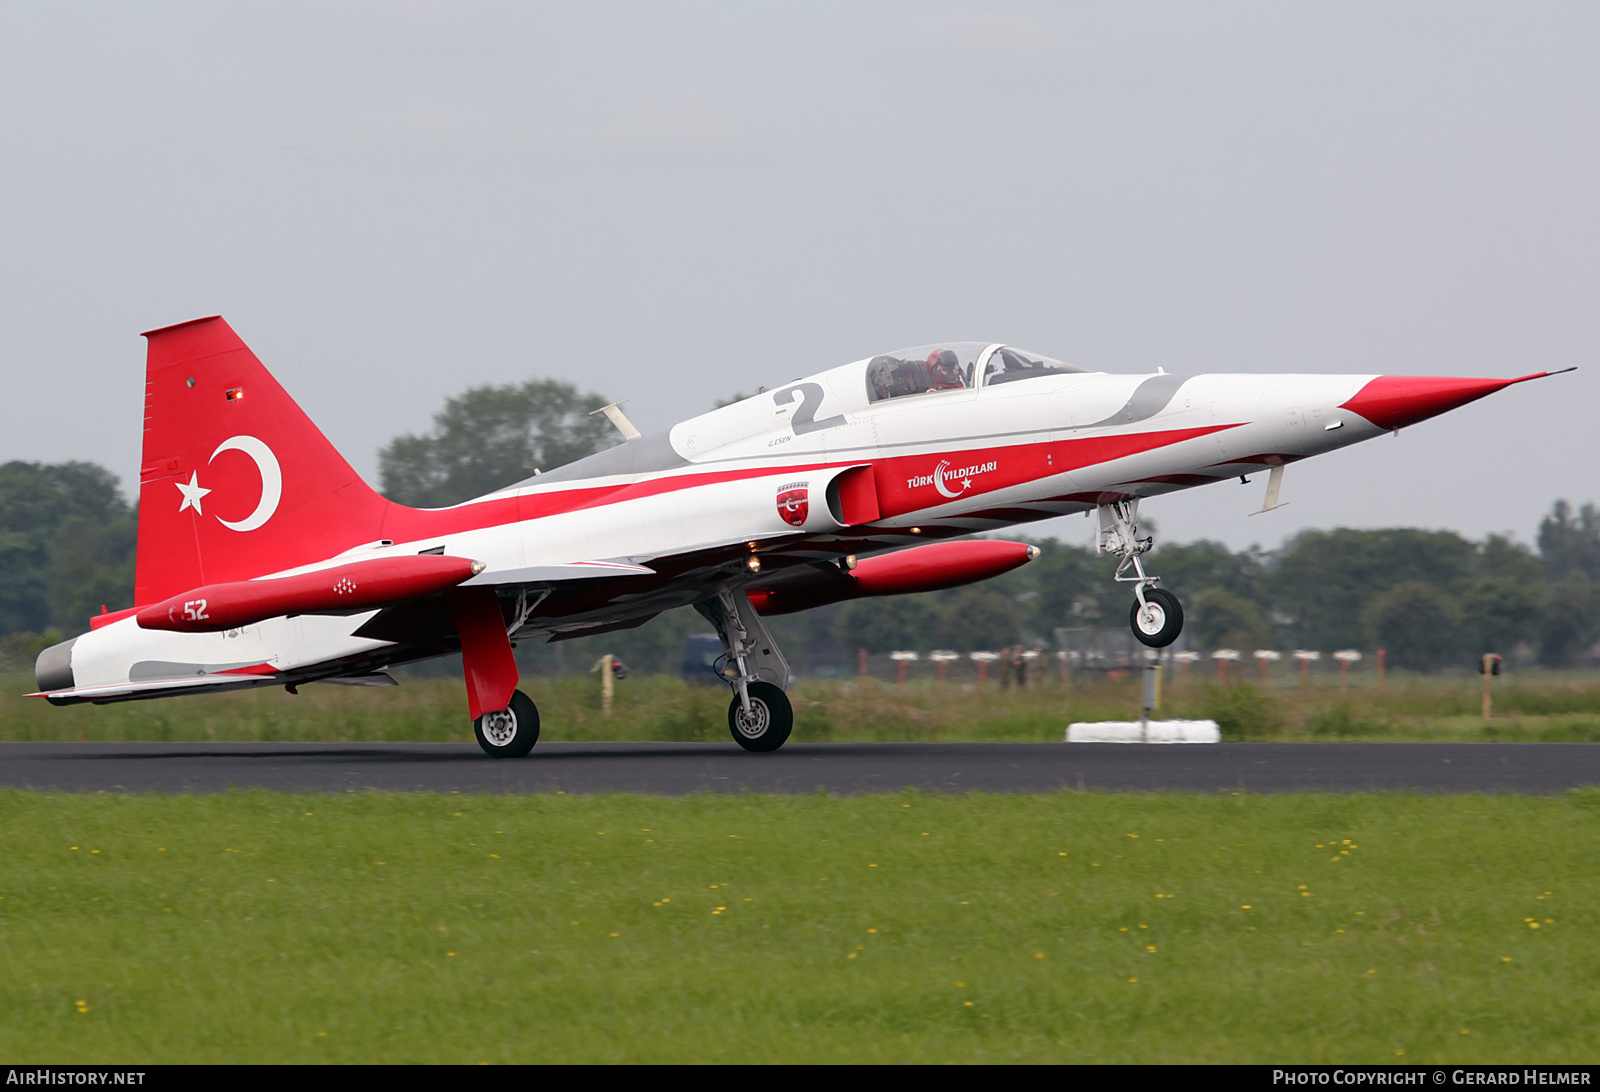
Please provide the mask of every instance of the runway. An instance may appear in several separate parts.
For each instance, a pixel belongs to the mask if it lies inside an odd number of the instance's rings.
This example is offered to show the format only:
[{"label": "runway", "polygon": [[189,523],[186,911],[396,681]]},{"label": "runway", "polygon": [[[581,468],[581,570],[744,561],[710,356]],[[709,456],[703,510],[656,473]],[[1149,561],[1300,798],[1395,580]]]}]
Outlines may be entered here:
[{"label": "runway", "polygon": [[238,788],[308,791],[367,790],[506,793],[563,792],[630,792],[671,795],[701,792],[790,794],[888,792],[911,788],[931,792],[1041,793],[1063,790],[1249,792],[1418,790],[1432,792],[1506,792],[1544,794],[1600,784],[1600,746],[1588,744],[1264,743],[1159,746],[1046,743],[794,743],[773,754],[748,754],[730,743],[542,743],[528,759],[489,759],[473,744],[345,743],[34,743],[0,742],[0,786],[82,792],[218,792]]}]

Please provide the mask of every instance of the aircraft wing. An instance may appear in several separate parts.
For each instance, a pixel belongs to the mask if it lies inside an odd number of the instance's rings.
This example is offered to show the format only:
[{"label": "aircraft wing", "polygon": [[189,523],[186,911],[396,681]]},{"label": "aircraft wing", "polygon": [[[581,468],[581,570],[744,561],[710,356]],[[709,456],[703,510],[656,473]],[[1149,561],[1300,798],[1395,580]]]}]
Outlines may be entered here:
[{"label": "aircraft wing", "polygon": [[462,586],[489,586],[555,584],[578,580],[589,580],[610,577],[643,576],[655,575],[655,569],[618,559],[539,565],[507,569],[489,569],[464,582]]},{"label": "aircraft wing", "polygon": [[214,690],[221,688],[243,688],[268,684],[277,681],[270,677],[257,674],[235,674],[217,673],[178,678],[82,687],[31,693],[25,696],[41,697],[58,704],[119,700],[137,696],[159,696],[164,692],[174,694],[189,691]]}]

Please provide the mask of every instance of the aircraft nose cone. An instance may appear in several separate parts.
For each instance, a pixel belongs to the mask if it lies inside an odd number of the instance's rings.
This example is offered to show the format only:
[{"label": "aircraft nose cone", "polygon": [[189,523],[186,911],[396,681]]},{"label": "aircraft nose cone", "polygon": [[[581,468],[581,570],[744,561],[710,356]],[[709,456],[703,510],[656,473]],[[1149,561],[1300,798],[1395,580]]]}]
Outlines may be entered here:
[{"label": "aircraft nose cone", "polygon": [[1389,430],[1402,428],[1466,404],[1511,385],[1515,380],[1462,377],[1380,376],[1370,381],[1351,399],[1341,407],[1360,415],[1378,427]]}]

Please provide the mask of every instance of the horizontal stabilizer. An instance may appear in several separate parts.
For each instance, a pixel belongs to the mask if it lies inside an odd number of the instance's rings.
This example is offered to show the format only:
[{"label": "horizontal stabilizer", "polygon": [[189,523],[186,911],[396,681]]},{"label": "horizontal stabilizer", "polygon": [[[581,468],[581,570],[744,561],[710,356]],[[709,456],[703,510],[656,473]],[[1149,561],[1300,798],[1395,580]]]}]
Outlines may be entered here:
[{"label": "horizontal stabilizer", "polygon": [[134,697],[155,696],[163,692],[173,694],[191,691],[209,690],[227,686],[238,687],[260,685],[272,682],[270,677],[243,673],[198,675],[168,679],[110,684],[30,693],[27,697],[44,697],[53,704],[63,705],[85,702],[102,702]]}]

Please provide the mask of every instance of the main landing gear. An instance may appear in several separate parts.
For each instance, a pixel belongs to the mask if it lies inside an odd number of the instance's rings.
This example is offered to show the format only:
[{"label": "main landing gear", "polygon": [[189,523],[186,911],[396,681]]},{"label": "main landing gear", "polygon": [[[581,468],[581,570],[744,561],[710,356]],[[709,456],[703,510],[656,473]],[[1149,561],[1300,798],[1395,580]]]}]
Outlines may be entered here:
[{"label": "main landing gear", "polygon": [[497,595],[492,588],[455,589],[446,599],[447,611],[460,640],[470,715],[474,725],[474,734],[481,748],[492,757],[516,758],[528,755],[539,738],[540,720],[536,705],[517,687],[518,673],[509,635],[525,621],[528,609],[525,596],[520,599],[517,614],[509,625],[502,612]]},{"label": "main landing gear", "polygon": [[757,613],[742,591],[725,591],[715,598],[695,605],[695,609],[715,626],[727,652],[722,676],[733,691],[728,713],[730,735],[746,751],[767,752],[778,750],[788,739],[793,727],[793,708],[783,689],[790,680],[789,666]]},{"label": "main landing gear", "polygon": [[474,734],[481,748],[490,755],[496,757],[524,757],[531,751],[538,740],[540,729],[540,718],[535,703],[520,689],[514,691],[507,709],[482,713],[474,722]]},{"label": "main landing gear", "polygon": [[[1139,499],[1132,498],[1098,506],[1099,526],[1097,548],[1120,558],[1114,580],[1135,583],[1135,600],[1130,612],[1130,627],[1135,638],[1146,646],[1158,648],[1173,644],[1183,629],[1183,613],[1178,598],[1171,593],[1155,586],[1160,579],[1146,574],[1139,558],[1153,547],[1153,536],[1138,537],[1137,518]],[[1131,567],[1134,575],[1125,575]]]}]

